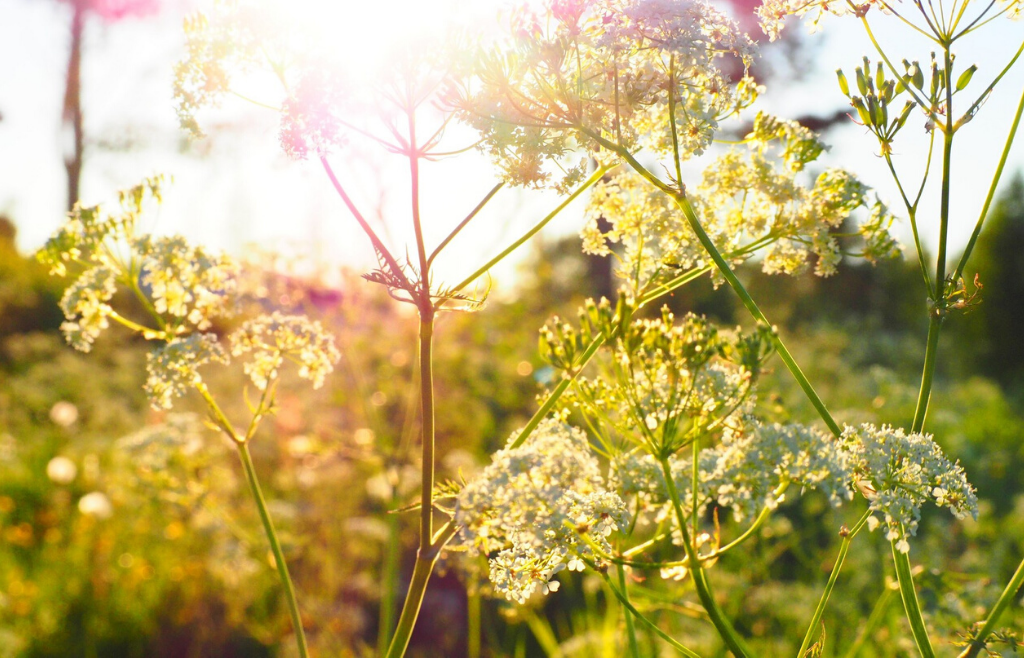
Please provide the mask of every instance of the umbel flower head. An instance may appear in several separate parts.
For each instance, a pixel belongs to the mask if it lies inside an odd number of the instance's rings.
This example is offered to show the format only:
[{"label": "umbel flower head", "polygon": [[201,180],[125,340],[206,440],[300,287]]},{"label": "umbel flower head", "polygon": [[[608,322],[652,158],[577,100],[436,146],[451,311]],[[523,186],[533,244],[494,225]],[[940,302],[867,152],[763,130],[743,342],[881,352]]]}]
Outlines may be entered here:
[{"label": "umbel flower head", "polygon": [[589,544],[580,537],[584,535],[602,550],[610,551],[607,536],[627,523],[626,506],[616,494],[605,489],[599,465],[583,432],[553,418],[542,422],[521,446],[497,451],[489,466],[460,492],[456,501],[455,522],[463,527],[464,541],[484,554],[495,554],[490,560],[491,580],[497,590],[509,599],[522,603],[539,588],[545,593],[557,590],[557,582],[551,582],[552,576],[566,567],[582,569],[581,556],[595,556]]},{"label": "umbel flower head", "polygon": [[867,490],[872,516],[869,520],[870,530],[884,524],[888,540],[896,542],[897,549],[905,553],[909,551],[908,538],[916,534],[922,504],[931,501],[940,507],[946,507],[958,518],[977,517],[977,500],[975,490],[967,481],[965,472],[959,463],[951,463],[929,434],[909,433],[884,425],[880,428],[865,423],[859,427],[846,427],[840,439],[843,449],[849,456],[855,475]]},{"label": "umbel flower head", "polygon": [[[762,268],[766,273],[800,274],[813,259],[815,273],[822,277],[833,274],[842,256],[837,232],[857,209],[871,209],[870,219],[861,225],[862,256],[870,261],[897,256],[901,251],[889,232],[894,217],[881,202],[871,198],[870,189],[851,174],[841,169],[826,169],[808,187],[800,176],[827,149],[816,134],[799,124],[758,113],[744,148],[732,148],[705,168],[699,183],[687,192],[706,231],[722,252],[736,264],[753,256],[758,250],[749,246],[768,245]],[[585,253],[610,255],[614,243],[622,244],[618,274],[628,281],[639,281],[641,288],[686,270],[711,264],[706,253],[672,199],[646,182],[640,175],[626,169],[595,186],[587,211],[587,221],[581,233]]]},{"label": "umbel flower head", "polygon": [[[71,264],[85,269],[67,289],[60,303],[67,321],[61,326],[70,344],[86,352],[112,320],[152,340],[163,342],[147,358],[146,391],[154,408],[171,409],[174,399],[203,384],[200,368],[212,362],[228,364],[228,354],[211,328],[215,317],[228,317],[237,311],[238,266],[231,258],[191,245],[181,236],[159,237],[135,234],[146,200],[160,200],[160,178],[153,178],[120,194],[120,209],[110,212],[100,206],[77,206],[65,224],[37,256],[55,274],[65,277]],[[320,387],[340,356],[332,338],[317,321],[276,313],[249,320],[232,336],[232,355],[252,354],[244,369],[261,390],[265,390],[286,358],[299,364],[299,376]],[[120,291],[133,295],[149,313],[148,321],[127,318],[112,307],[114,296]]]},{"label": "umbel flower head", "polygon": [[[581,148],[599,157],[602,138],[632,150],[645,146],[663,154],[673,152],[672,129],[674,125],[682,160],[701,153],[708,147],[721,119],[752,103],[758,87],[745,72],[753,57],[753,44],[729,17],[701,0],[548,0],[540,13],[524,7],[515,16],[511,40],[481,53],[475,72],[475,81],[452,93],[452,101],[466,121],[483,132],[484,146],[514,183],[528,185],[554,184],[567,188],[583,174],[583,164],[568,157]],[[734,83],[722,63],[731,60],[739,71],[739,81]]]},{"label": "umbel flower head", "polygon": [[[618,435],[630,440],[652,456],[670,455],[695,438],[708,442],[728,428],[741,426],[752,402],[754,377],[745,356],[747,344],[741,339],[732,340],[719,332],[717,327],[699,315],[687,314],[678,322],[666,306],[659,318],[634,320],[624,328],[610,348],[611,355],[600,377],[579,376],[574,389],[563,396],[561,403],[566,408],[577,407],[600,423],[606,424]],[[542,328],[542,341],[552,343],[567,333],[557,320]]]},{"label": "umbel flower head", "polygon": [[304,316],[282,314],[275,312],[246,322],[231,338],[233,356],[251,355],[251,360],[244,365],[245,370],[259,390],[265,390],[278,373],[280,367],[285,359],[294,360],[299,366],[299,376],[313,382],[314,389],[321,387],[327,374],[333,371],[333,365],[341,358],[333,338],[318,321],[311,321]]},{"label": "umbel flower head", "polygon": [[784,488],[790,485],[819,490],[826,495],[833,507],[853,498],[853,472],[849,455],[843,451],[832,438],[815,429],[795,424],[767,424],[755,423],[750,432],[729,435],[710,452],[714,455],[715,467],[705,482],[709,493],[722,506],[732,508],[738,521],[756,514],[763,508],[774,509],[784,500]]},{"label": "umbel flower head", "polygon": [[115,311],[110,302],[119,289],[135,295],[150,312],[158,325],[146,337],[167,339],[210,328],[212,319],[234,312],[238,270],[236,263],[225,255],[213,254],[201,247],[189,245],[181,236],[155,238],[137,234],[138,224],[147,206],[162,199],[162,177],[154,177],[119,193],[119,205],[112,210],[100,205],[90,206],[76,205],[68,220],[46,244],[37,256],[56,276],[68,276],[68,266],[79,266],[83,271],[64,293],[60,304],[67,321],[61,326],[65,336],[75,348],[87,352],[112,319],[137,328]]}]

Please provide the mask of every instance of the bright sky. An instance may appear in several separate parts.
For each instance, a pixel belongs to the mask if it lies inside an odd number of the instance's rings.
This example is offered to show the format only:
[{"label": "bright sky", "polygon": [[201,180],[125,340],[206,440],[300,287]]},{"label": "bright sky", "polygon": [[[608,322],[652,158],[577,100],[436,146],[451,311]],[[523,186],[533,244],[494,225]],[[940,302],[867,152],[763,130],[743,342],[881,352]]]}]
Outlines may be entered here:
[{"label": "bright sky", "polygon": [[[153,17],[125,20],[108,26],[95,19],[88,23],[83,74],[83,102],[89,147],[82,187],[85,202],[103,201],[148,173],[165,172],[176,178],[153,229],[162,233],[180,232],[192,239],[237,252],[248,242],[313,257],[319,261],[364,267],[370,262],[368,245],[316,163],[289,161],[278,148],[275,119],[269,112],[228,98],[223,111],[205,117],[210,139],[190,146],[177,128],[171,96],[171,68],[182,52],[181,20],[187,9],[179,3]],[[0,168],[0,211],[12,216],[19,228],[19,245],[25,250],[37,249],[61,222],[65,195],[60,120],[70,12],[66,5],[47,0],[0,0]],[[456,13],[464,20],[492,21],[497,1],[461,0],[368,2],[362,0],[319,3],[332,9],[321,25],[356,64],[367,61],[389,41],[399,41]],[[1024,82],[1024,63],[1018,63],[956,143],[951,241],[962,246],[973,227]],[[807,73],[802,80],[768,90],[764,106],[781,116],[827,115],[844,106],[832,71],[842,65],[851,79],[854,65],[873,49],[855,21],[826,19],[824,34],[808,38]],[[438,263],[442,280],[460,280],[557,204],[556,195],[504,190]],[[428,242],[436,244],[497,181],[485,160],[476,154],[426,166],[423,203]],[[405,165],[350,151],[334,156],[335,167],[366,215],[387,215],[391,245],[402,245],[409,239]],[[829,135],[834,147],[826,164],[848,167],[877,188],[898,212],[898,195],[871,139],[853,124]],[[1024,25],[1001,19],[961,47],[959,65],[980,64],[971,87],[980,90],[1013,54],[1024,33]],[[907,158],[928,148],[920,123],[907,128],[896,148],[898,166],[913,186],[921,162]],[[929,49],[875,15],[880,42],[905,46],[891,50],[892,57],[927,60]],[[921,216],[926,243],[935,245],[937,203],[924,203]],[[576,230],[581,210],[577,206],[552,225],[550,235]],[[1024,146],[1012,151],[1007,175],[1024,164]],[[473,137],[454,132],[452,142]],[[909,226],[900,230],[909,245]],[[805,31],[806,27],[792,23],[788,29]]]}]

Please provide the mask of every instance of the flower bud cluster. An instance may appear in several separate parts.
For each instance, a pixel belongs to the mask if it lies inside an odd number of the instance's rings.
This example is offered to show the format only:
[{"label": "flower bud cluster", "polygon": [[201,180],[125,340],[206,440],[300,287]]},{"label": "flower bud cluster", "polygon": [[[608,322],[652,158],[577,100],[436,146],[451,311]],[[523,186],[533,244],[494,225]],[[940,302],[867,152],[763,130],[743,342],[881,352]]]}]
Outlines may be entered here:
[{"label": "flower bud cluster", "polygon": [[522,446],[497,451],[489,466],[460,492],[456,500],[455,522],[463,527],[463,542],[490,556],[490,573],[495,589],[511,600],[523,602],[539,588],[545,593],[558,589],[552,577],[567,566],[575,571],[584,568],[580,557],[595,558],[591,544],[609,553],[608,536],[628,523],[625,505],[616,493],[608,491],[597,459],[592,452],[584,432],[556,420],[550,419],[542,422]]},{"label": "flower bud cluster", "polygon": [[848,452],[855,476],[867,493],[873,514],[868,521],[870,530],[884,524],[887,539],[896,542],[897,549],[905,553],[909,551],[909,537],[916,535],[922,504],[931,501],[940,507],[946,507],[959,519],[978,516],[976,494],[959,462],[950,463],[931,435],[905,432],[888,426],[877,427],[868,423],[857,427],[846,426],[840,440],[843,450]]},{"label": "flower bud cluster", "polygon": [[704,318],[689,313],[677,324],[673,315],[665,308],[660,318],[634,320],[610,348],[612,353],[603,377],[579,377],[574,391],[563,396],[563,405],[579,408],[654,455],[671,454],[696,437],[715,436],[727,427],[740,424],[751,402],[753,380],[750,370],[724,357],[724,345],[732,345],[732,355],[737,356],[740,343],[724,336]]}]

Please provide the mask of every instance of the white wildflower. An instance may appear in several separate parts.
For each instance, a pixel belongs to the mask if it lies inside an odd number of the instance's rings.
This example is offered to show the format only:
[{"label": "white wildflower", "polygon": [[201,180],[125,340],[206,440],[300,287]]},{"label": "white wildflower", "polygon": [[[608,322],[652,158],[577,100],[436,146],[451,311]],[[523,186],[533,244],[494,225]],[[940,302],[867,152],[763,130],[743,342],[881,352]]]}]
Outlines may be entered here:
[{"label": "white wildflower", "polygon": [[930,500],[940,507],[946,507],[959,519],[977,516],[977,500],[974,488],[968,483],[963,468],[958,463],[950,463],[930,434],[906,434],[902,429],[864,424],[857,428],[847,426],[841,437],[841,447],[848,454],[856,477],[866,485],[861,489],[869,489],[869,508],[878,519],[871,524],[876,527],[884,522],[888,539],[895,541],[899,551],[909,552],[908,538],[916,534],[922,505]]},{"label": "white wildflower", "polygon": [[333,365],[341,358],[333,337],[318,321],[312,321],[304,316],[286,315],[276,312],[268,316],[264,315],[247,322],[231,336],[232,355],[237,356],[249,354],[251,359],[243,367],[258,389],[265,390],[272,379],[276,378],[280,367],[286,358],[299,364],[299,376],[313,382],[314,389],[321,387],[326,376],[333,371]]},{"label": "white wildflower", "polygon": [[[580,176],[580,147],[607,161],[609,152],[601,150],[596,134],[633,150],[646,146],[662,154],[674,152],[670,126],[674,124],[682,160],[701,154],[708,147],[721,121],[752,102],[759,89],[745,71],[753,56],[753,42],[724,14],[705,2],[689,0],[587,0],[549,3],[543,16],[525,10],[517,16],[514,42],[481,57],[478,73],[479,83],[455,102],[465,119],[483,132],[483,144],[515,184],[544,185],[560,171],[554,185],[563,189]],[[726,56],[740,62],[745,69],[740,83],[733,83],[718,66]],[[669,93],[674,97],[675,116],[667,117]]]},{"label": "white wildflower", "polygon": [[95,340],[109,325],[108,319],[112,312],[112,308],[108,303],[116,292],[117,272],[109,267],[101,265],[89,269],[82,273],[76,281],[67,288],[60,302],[60,306],[67,320],[60,326],[70,345],[83,352],[89,352]]},{"label": "white wildflower", "polygon": [[496,589],[511,600],[523,602],[538,586],[545,592],[552,592],[551,575],[568,566],[573,571],[583,569],[582,556],[593,556],[590,546],[579,538],[582,533],[603,550],[610,551],[607,536],[627,523],[625,505],[617,495],[606,490],[597,459],[591,452],[586,436],[579,430],[550,419],[542,422],[523,445],[498,451],[489,466],[462,490],[456,500],[455,522],[463,526],[463,539],[484,554],[498,552],[491,560],[491,579]]},{"label": "white wildflower", "polygon": [[153,407],[157,409],[171,409],[174,398],[182,396],[189,390],[202,382],[198,369],[209,362],[227,363],[227,356],[214,334],[193,334],[188,336],[173,338],[162,347],[150,353],[147,357],[147,380],[144,387]]},{"label": "white wildflower", "polygon": [[705,484],[719,504],[733,509],[737,521],[755,515],[763,508],[774,509],[783,501],[783,485],[791,484],[822,491],[834,507],[853,497],[853,469],[849,456],[839,448],[836,441],[814,429],[795,424],[781,425],[776,423],[770,425],[756,424],[750,432],[726,436],[721,444],[709,451],[715,458],[715,469]]},{"label": "white wildflower", "polygon": [[154,238],[147,235],[132,241],[132,248],[142,258],[141,277],[143,285],[148,288],[155,311],[177,324],[186,320],[200,330],[207,330],[211,325],[211,319],[231,312],[234,307],[234,298],[237,288],[238,267],[228,256],[211,254],[201,247],[191,245],[181,236]]}]

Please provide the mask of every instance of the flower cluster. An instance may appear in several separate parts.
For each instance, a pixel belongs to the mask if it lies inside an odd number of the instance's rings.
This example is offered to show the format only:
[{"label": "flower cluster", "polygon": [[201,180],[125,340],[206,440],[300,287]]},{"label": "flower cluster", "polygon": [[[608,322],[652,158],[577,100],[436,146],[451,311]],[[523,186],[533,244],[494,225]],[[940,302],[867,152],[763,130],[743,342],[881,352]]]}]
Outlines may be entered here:
[{"label": "flower cluster", "polygon": [[833,507],[853,498],[853,474],[850,458],[833,439],[812,428],[794,424],[785,425],[756,423],[749,432],[728,434],[712,451],[716,467],[705,481],[709,493],[721,506],[731,508],[737,520],[756,515],[762,508],[775,509],[784,499],[784,489],[791,484],[824,492]]},{"label": "flower cluster", "polygon": [[669,455],[695,438],[715,437],[725,429],[741,425],[752,401],[753,378],[751,371],[742,365],[748,344],[725,337],[703,317],[689,314],[678,323],[666,307],[659,318],[633,320],[615,341],[605,375],[598,377],[578,377],[576,389],[562,398],[566,407],[578,407],[654,455]]},{"label": "flower cluster", "polygon": [[862,4],[859,8],[844,0],[764,0],[763,4],[755,10],[764,33],[769,37],[771,41],[775,41],[780,35],[787,17],[792,16],[802,16],[813,13],[814,17],[810,25],[811,31],[816,31],[822,18],[827,14],[842,16],[854,13],[856,11],[866,11],[875,1],[869,0]]},{"label": "flower cluster", "polygon": [[190,245],[180,236],[157,238],[136,234],[137,224],[148,202],[161,200],[161,178],[152,178],[120,194],[120,207],[110,212],[102,206],[76,206],[66,223],[39,253],[39,259],[49,266],[52,274],[66,277],[69,265],[75,264],[85,269],[66,290],[60,303],[66,319],[61,328],[69,342],[79,350],[87,351],[113,319],[133,328],[140,325],[126,320],[114,310],[110,303],[119,289],[133,293],[152,314],[159,328],[148,331],[146,337],[170,339],[197,330],[208,330],[213,318],[230,313],[234,306],[238,268],[232,259]]},{"label": "flower cluster", "polygon": [[[563,168],[553,183],[564,188],[579,177],[582,165],[564,161],[581,146],[597,155],[603,142],[633,150],[646,146],[660,153],[672,153],[677,142],[681,160],[704,152],[722,120],[753,101],[759,88],[745,72],[753,56],[753,44],[726,15],[700,0],[549,0],[541,14],[525,8],[516,15],[513,41],[480,55],[475,82],[454,93],[452,100],[464,119],[483,133],[485,147],[513,183],[539,186],[553,181],[550,163]],[[740,81],[734,85],[729,79],[738,71],[723,71],[731,62],[738,70]]]},{"label": "flower cluster", "polygon": [[[699,456],[698,489],[695,502],[692,489],[692,457],[680,455],[669,459],[670,469],[683,508],[688,514],[695,503],[701,511],[710,503],[731,511],[738,522],[754,516],[766,508],[773,511],[784,499],[789,485],[822,491],[834,507],[853,497],[853,472],[849,457],[834,440],[818,431],[801,425],[763,424],[752,420],[740,430],[724,432],[720,441],[701,450]],[[668,492],[662,467],[651,455],[634,450],[618,454],[611,462],[609,480],[622,499],[638,501],[638,509],[652,514],[656,522],[671,515]],[[681,536],[675,532],[674,541],[681,544]]]},{"label": "flower cluster", "polygon": [[341,358],[332,337],[318,321],[311,321],[304,316],[288,315],[276,312],[245,322],[242,327],[231,336],[231,354],[236,357],[251,353],[251,360],[244,365],[245,371],[260,390],[265,390],[276,376],[285,358],[295,361],[299,366],[299,376],[312,382],[315,389],[321,387],[327,374],[333,371],[333,365]]},{"label": "flower cluster", "polygon": [[155,312],[163,316],[179,330],[185,320],[199,330],[208,330],[214,317],[231,314],[237,288],[238,268],[232,259],[222,254],[212,254],[200,246],[192,246],[181,236],[154,238],[147,234],[132,241],[133,256],[140,261],[141,282],[148,290]]},{"label": "flower cluster", "polygon": [[[151,179],[120,194],[120,210],[110,213],[100,206],[76,207],[66,224],[48,242],[38,257],[56,275],[67,276],[69,264],[85,269],[66,290],[60,304],[66,318],[62,328],[71,345],[86,352],[112,320],[150,339],[164,342],[147,357],[146,391],[154,408],[170,409],[175,398],[202,384],[199,368],[211,362],[226,364],[230,361],[216,334],[212,332],[212,320],[237,313],[239,268],[231,258],[189,244],[182,236],[156,237],[135,234],[137,225],[148,199],[161,200],[160,179]],[[287,358],[299,364],[299,375],[319,387],[340,357],[332,337],[317,323],[303,317],[274,314],[247,321],[232,338],[232,353],[236,356],[252,352],[253,357],[244,370],[262,390]],[[125,317],[111,305],[119,290],[133,295],[150,314],[150,323]]]},{"label": "flower cluster", "polygon": [[228,363],[227,355],[214,334],[197,333],[186,336],[172,338],[162,346],[147,355],[147,380],[144,387],[153,407],[159,409],[172,409],[174,398],[180,397],[203,381],[198,368],[212,362]]},{"label": "flower cluster", "polygon": [[902,429],[864,424],[857,428],[847,426],[841,437],[842,449],[848,453],[854,474],[868,495],[873,516],[868,521],[872,530],[882,524],[886,526],[888,539],[896,542],[897,549],[905,553],[909,551],[908,537],[916,535],[921,506],[930,500],[940,507],[947,507],[959,519],[977,516],[977,500],[974,488],[968,483],[963,468],[958,463],[951,463],[930,435],[916,433],[906,434]]},{"label": "flower cluster", "polygon": [[584,567],[580,557],[595,557],[591,544],[606,552],[610,550],[607,538],[610,533],[625,526],[627,519],[625,506],[619,496],[607,490],[596,459],[583,432],[550,418],[543,422],[520,447],[498,450],[487,468],[461,491],[457,498],[454,522],[464,527],[463,540],[485,554],[494,554],[490,560],[492,584],[509,599],[523,602],[539,587],[545,592],[557,590],[557,582],[550,582],[553,575],[567,566],[575,571]]},{"label": "flower cluster", "polygon": [[[819,175],[811,188],[801,184],[800,174],[826,150],[814,133],[795,122],[784,121],[759,113],[747,138],[748,149],[734,148],[717,158],[704,172],[700,183],[688,194],[708,235],[724,255],[735,263],[752,256],[759,248],[768,247],[762,266],[765,273],[801,273],[812,255],[816,258],[815,273],[824,277],[833,273],[842,255],[835,231],[859,208],[871,208],[870,218],[862,224],[859,233],[864,245],[862,255],[873,262],[900,254],[898,246],[888,231],[894,219],[882,203],[869,197],[869,188],[843,169],[828,169]],[[648,284],[679,269],[689,269],[708,265],[708,257],[673,200],[633,172],[623,172],[596,187],[587,210],[587,222],[582,232],[584,252],[602,255],[611,253],[610,243],[623,243],[619,275]]]}]

